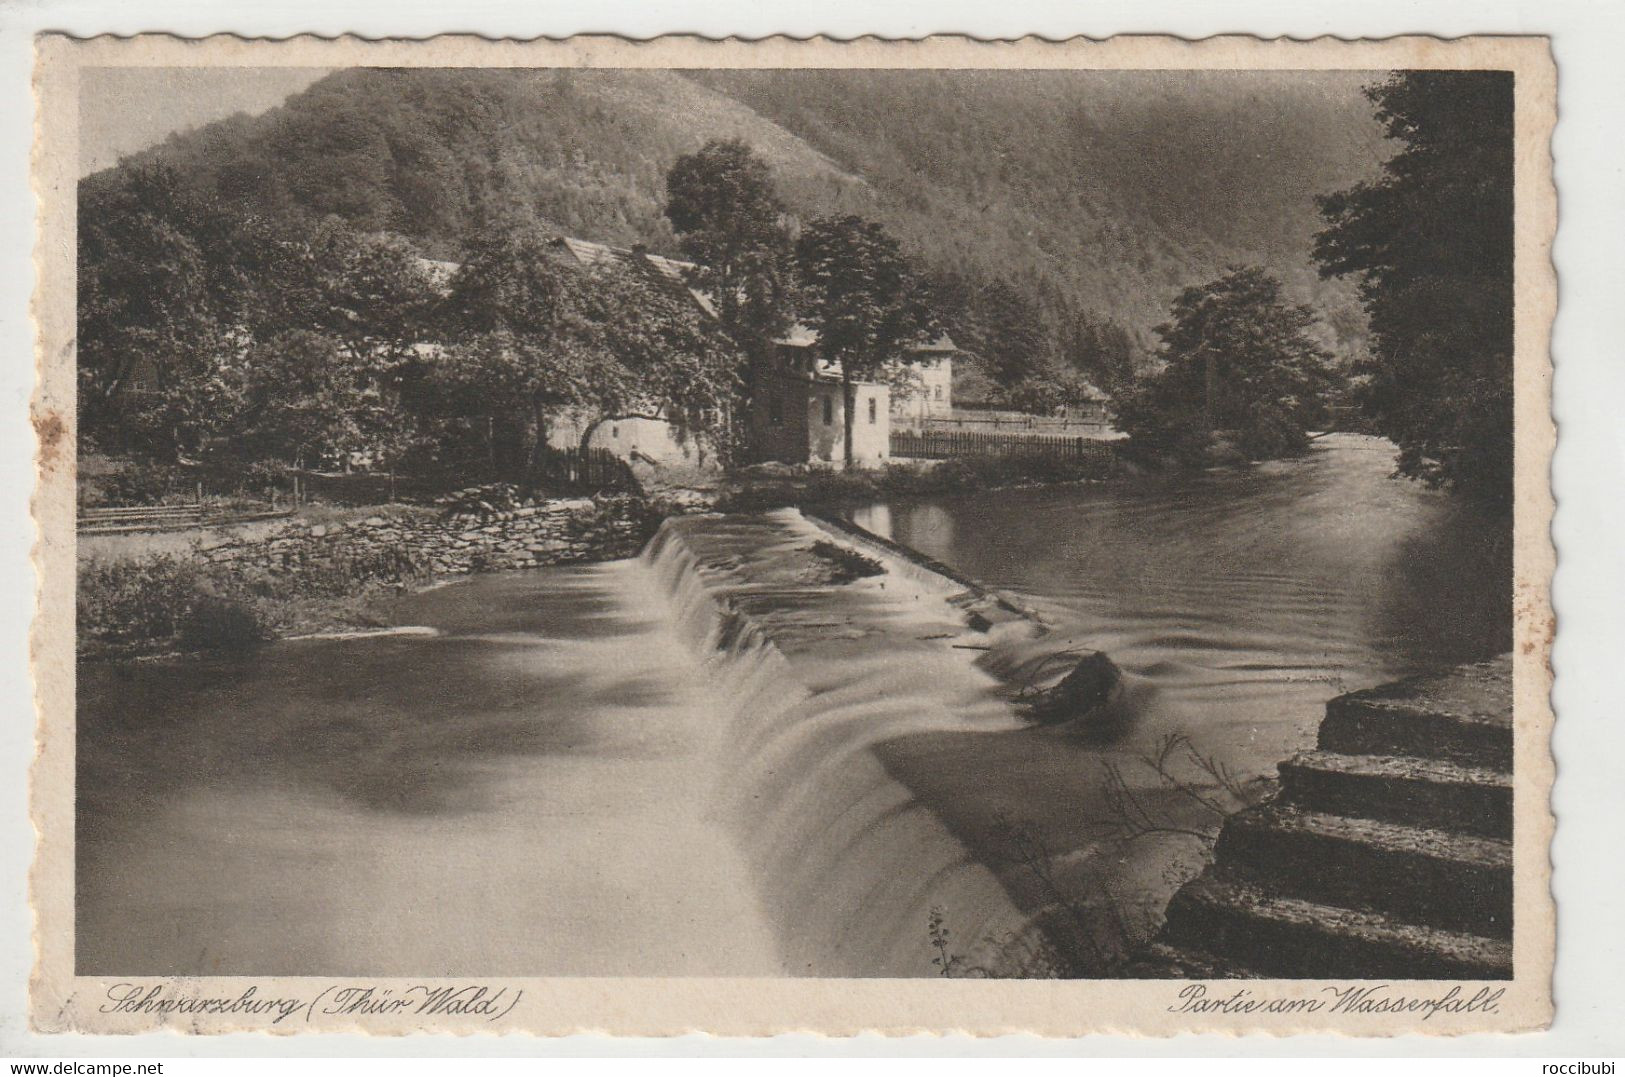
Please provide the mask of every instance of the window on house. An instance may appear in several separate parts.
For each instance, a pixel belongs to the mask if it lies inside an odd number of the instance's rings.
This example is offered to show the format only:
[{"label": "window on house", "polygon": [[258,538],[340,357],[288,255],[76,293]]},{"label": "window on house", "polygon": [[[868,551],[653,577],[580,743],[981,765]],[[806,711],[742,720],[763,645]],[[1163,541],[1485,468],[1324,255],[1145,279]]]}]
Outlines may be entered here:
[{"label": "window on house", "polygon": [[783,419],[783,405],[782,398],[777,394],[773,394],[769,399],[769,418],[771,423],[782,423]]},{"label": "window on house", "polygon": [[619,424],[612,424],[611,431],[611,439],[619,439]]},{"label": "window on house", "polygon": [[823,415],[822,420],[824,425],[832,425],[833,421],[833,398],[827,395],[822,398],[822,411]]},{"label": "window on house", "polygon": [[943,400],[943,388],[940,384],[935,387],[935,399],[939,401]]},{"label": "window on house", "polygon": [[868,422],[872,425],[877,423],[877,399],[872,396],[868,399]]}]

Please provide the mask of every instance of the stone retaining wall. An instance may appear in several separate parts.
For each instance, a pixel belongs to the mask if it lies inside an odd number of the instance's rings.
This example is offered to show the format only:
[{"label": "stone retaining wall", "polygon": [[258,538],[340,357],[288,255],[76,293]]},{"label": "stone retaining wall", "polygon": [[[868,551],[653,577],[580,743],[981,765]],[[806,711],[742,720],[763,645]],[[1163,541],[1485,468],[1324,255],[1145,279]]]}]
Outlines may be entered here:
[{"label": "stone retaining wall", "polygon": [[431,517],[387,513],[348,523],[290,524],[264,537],[225,543],[202,551],[209,563],[275,571],[322,561],[414,564],[437,575],[603,561],[635,556],[658,524],[658,516],[639,498],[623,496],[559,500],[498,512]]}]

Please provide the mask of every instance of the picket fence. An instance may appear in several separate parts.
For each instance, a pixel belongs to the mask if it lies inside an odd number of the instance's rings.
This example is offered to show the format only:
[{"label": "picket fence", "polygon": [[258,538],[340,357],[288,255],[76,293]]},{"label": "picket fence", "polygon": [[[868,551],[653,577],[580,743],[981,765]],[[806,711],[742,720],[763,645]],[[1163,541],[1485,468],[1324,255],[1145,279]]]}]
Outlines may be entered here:
[{"label": "picket fence", "polygon": [[1095,457],[1107,460],[1113,453],[1111,443],[1094,438],[1078,436],[950,431],[919,432],[893,431],[890,436],[890,454],[894,457],[921,459],[948,459],[957,457],[1003,455],[1040,456],[1076,459]]},{"label": "picket fence", "polygon": [[544,487],[550,491],[588,494],[609,491],[640,492],[640,485],[627,462],[604,448],[568,449],[544,447],[540,455],[540,471]]}]

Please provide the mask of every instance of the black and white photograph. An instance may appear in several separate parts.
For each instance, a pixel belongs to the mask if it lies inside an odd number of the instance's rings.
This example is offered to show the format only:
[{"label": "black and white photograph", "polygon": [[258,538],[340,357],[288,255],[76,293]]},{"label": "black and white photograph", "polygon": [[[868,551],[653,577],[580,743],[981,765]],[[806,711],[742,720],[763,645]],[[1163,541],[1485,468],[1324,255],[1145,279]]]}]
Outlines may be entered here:
[{"label": "black and white photograph", "polygon": [[1549,969],[1549,907],[1539,903],[1515,958],[1516,742],[1514,669],[1545,665],[1518,618],[1545,616],[1544,595],[1514,584],[1519,496],[1518,110],[1525,86],[1512,66],[1203,67],[406,65],[81,65],[72,182],[73,405],[53,434],[73,461],[71,968],[107,1011],[154,1014],[190,980],[312,978],[334,983],[545,978],[902,981],[1154,981],[1167,1012],[1194,1014],[1247,982],[1320,981],[1490,1011],[1526,959]]}]

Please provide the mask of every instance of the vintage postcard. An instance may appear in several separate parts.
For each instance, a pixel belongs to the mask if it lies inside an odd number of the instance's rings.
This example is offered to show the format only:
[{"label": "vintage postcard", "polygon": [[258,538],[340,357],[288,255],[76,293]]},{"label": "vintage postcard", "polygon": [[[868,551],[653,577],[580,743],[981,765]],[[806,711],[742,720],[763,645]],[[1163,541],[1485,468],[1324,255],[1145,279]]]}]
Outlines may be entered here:
[{"label": "vintage postcard", "polygon": [[684,1034],[1337,1032],[1358,1035],[1537,1030],[1552,1017],[1549,395],[1555,72],[1545,39],[916,41],[172,39],[38,40],[38,493],[33,1024],[48,1031]]}]

